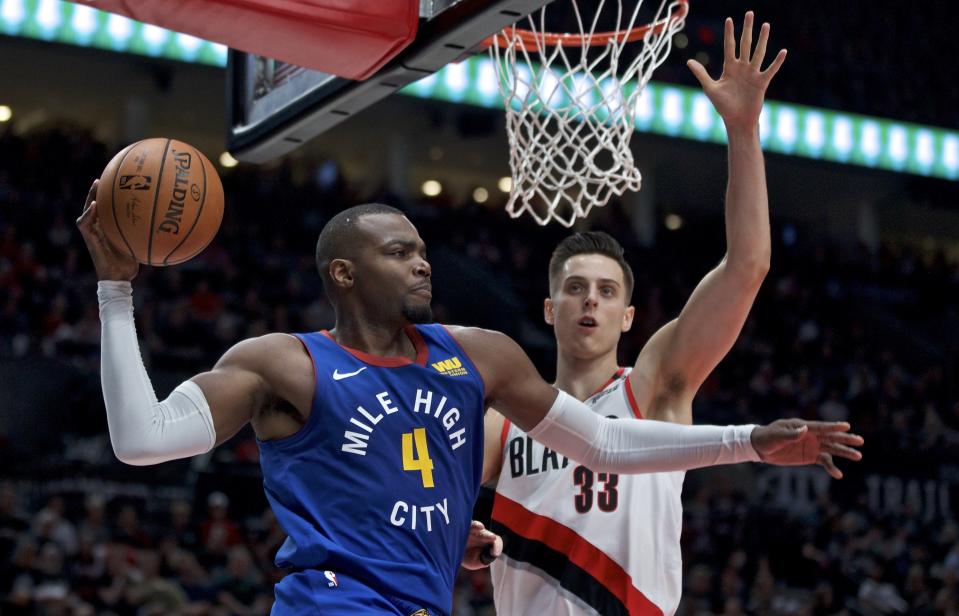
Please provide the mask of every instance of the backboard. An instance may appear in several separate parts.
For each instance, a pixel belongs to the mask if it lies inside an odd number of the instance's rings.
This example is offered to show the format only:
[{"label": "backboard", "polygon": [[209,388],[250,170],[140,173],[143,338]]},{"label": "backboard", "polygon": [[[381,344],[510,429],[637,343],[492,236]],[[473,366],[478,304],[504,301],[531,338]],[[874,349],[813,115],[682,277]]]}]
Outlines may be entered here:
[{"label": "backboard", "polygon": [[263,163],[285,154],[351,116],[403,88],[472,53],[484,39],[547,4],[551,0],[420,0],[420,22],[415,40],[374,75],[363,81],[356,81],[283,63],[264,57],[231,50],[228,63],[228,149],[241,161]]}]

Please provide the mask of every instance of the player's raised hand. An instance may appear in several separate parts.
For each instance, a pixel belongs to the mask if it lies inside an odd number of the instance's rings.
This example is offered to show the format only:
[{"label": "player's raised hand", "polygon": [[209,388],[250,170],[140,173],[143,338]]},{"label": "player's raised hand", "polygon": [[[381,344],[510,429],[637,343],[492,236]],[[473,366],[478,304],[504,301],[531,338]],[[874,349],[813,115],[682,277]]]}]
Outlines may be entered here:
[{"label": "player's raised hand", "polygon": [[501,537],[486,529],[481,522],[474,520],[472,522],[462,563],[463,568],[474,570],[485,568],[503,552],[503,542]]},{"label": "player's raised hand", "polygon": [[130,281],[137,275],[139,266],[136,260],[129,255],[116,250],[109,242],[102,231],[97,213],[97,204],[95,200],[99,180],[94,180],[86,199],[83,212],[76,223],[93,260],[98,280],[125,280]]},{"label": "player's raised hand", "polygon": [[753,446],[763,461],[771,464],[785,466],[815,464],[822,466],[834,479],[841,479],[844,474],[835,466],[835,458],[840,457],[855,461],[861,460],[862,454],[854,448],[862,445],[864,441],[862,437],[849,433],[850,425],[845,422],[833,422],[807,421],[799,419],[782,419],[765,426],[754,428],[751,438]]},{"label": "player's raised hand", "polygon": [[762,70],[762,64],[765,57],[770,28],[768,23],[762,24],[754,51],[752,47],[753,11],[746,13],[737,57],[732,18],[726,18],[724,37],[724,62],[722,74],[718,80],[713,80],[702,64],[695,60],[688,60],[687,65],[702,86],[705,93],[726,124],[727,128],[753,128],[757,126],[766,90],[770,82],[785,60],[787,50],[781,49],[766,70]]}]

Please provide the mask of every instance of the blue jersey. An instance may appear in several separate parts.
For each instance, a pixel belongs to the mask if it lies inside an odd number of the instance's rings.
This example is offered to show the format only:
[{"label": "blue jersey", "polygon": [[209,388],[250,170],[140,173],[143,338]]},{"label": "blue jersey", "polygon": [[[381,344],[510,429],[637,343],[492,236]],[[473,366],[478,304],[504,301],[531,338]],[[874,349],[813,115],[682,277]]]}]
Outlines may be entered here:
[{"label": "blue jersey", "polygon": [[[376,357],[340,346],[325,332],[297,335],[313,359],[316,382],[309,420],[296,434],[284,439],[259,442],[266,495],[288,538],[275,557],[277,566],[321,573],[311,585],[313,604],[288,611],[326,607],[318,613],[336,613],[339,585],[344,578],[367,586],[400,606],[396,612],[408,614],[424,608],[431,614],[448,614],[451,610],[454,577],[460,565],[481,480],[483,457],[484,386],[479,372],[443,325],[409,326],[406,331],[417,351],[416,359]],[[283,610],[282,581],[277,588],[278,613]]]}]

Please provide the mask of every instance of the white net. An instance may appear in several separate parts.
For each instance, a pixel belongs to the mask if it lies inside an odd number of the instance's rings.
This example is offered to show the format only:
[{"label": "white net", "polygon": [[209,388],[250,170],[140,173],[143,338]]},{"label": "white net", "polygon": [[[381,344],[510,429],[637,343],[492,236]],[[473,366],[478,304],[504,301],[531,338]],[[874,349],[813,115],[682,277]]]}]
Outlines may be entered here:
[{"label": "white net", "polygon": [[[506,209],[513,218],[528,212],[541,226],[553,219],[568,227],[615,196],[640,188],[641,176],[630,149],[638,101],[653,72],[670,53],[673,35],[683,29],[687,0],[663,0],[642,39],[630,44],[625,33],[644,26],[638,20],[642,0],[635,0],[635,6],[624,12],[622,0],[600,0],[595,12],[584,21],[577,0],[569,0],[582,36],[562,37],[577,44],[565,47],[545,32],[546,8],[539,10],[518,25],[529,27],[526,33],[514,26],[503,31],[489,48],[506,107],[512,187]],[[615,13],[617,35],[596,31],[604,8]]]}]

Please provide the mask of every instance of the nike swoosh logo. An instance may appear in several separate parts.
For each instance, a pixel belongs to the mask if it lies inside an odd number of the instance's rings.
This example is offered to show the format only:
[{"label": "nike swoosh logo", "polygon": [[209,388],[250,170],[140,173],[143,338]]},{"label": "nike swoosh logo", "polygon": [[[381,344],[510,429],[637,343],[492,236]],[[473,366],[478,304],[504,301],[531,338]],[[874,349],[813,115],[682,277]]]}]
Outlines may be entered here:
[{"label": "nike swoosh logo", "polygon": [[337,381],[357,375],[368,368],[364,366],[353,372],[345,373],[341,373],[335,368],[333,375],[333,379]]}]

